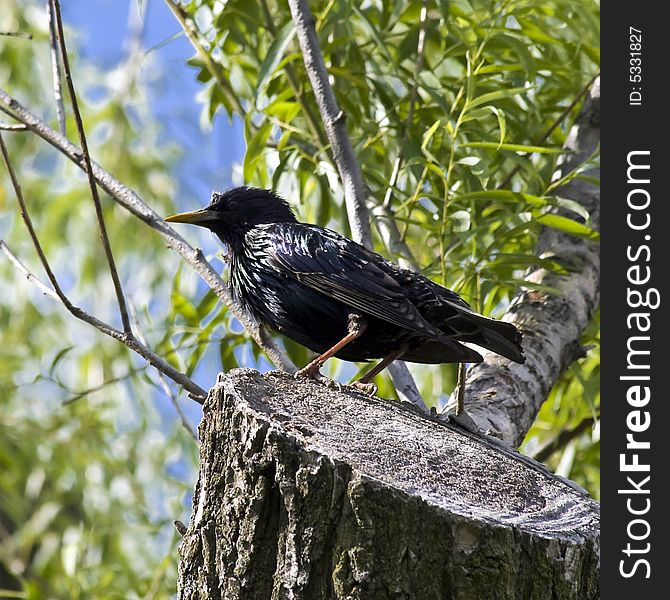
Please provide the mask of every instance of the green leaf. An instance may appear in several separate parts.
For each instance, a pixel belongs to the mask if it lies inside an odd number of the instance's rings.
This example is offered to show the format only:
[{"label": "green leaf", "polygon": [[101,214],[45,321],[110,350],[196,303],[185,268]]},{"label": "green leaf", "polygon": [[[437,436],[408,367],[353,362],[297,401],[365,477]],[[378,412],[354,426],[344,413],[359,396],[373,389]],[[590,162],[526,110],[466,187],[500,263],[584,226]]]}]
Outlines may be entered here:
[{"label": "green leaf", "polygon": [[65,346],[57,352],[50,365],[48,371],[49,377],[53,377],[55,370],[59,363],[69,352],[75,348],[75,346]]},{"label": "green leaf", "polygon": [[588,220],[590,216],[588,212],[581,204],[574,200],[560,197],[554,197],[551,202],[557,206],[565,208],[574,212],[580,216],[586,221]]},{"label": "green leaf", "polygon": [[543,207],[551,204],[547,198],[508,190],[484,190],[484,191],[465,193],[457,196],[456,200],[460,201],[479,200],[484,200],[504,202],[524,203],[532,206]]},{"label": "green leaf", "polygon": [[513,35],[509,35],[501,33],[494,36],[489,42],[490,49],[500,49],[502,52],[506,46],[511,49],[519,60],[519,65],[523,70],[528,80],[531,81],[536,77],[536,68],[535,61],[531,53],[528,49],[528,45],[519,40]]},{"label": "green leaf", "polygon": [[535,217],[535,220],[543,225],[554,228],[569,234],[591,240],[596,241],[600,241],[600,234],[596,231],[584,224],[560,215],[550,213],[546,213]]},{"label": "green leaf", "polygon": [[266,147],[269,136],[272,129],[272,124],[267,122],[259,128],[248,141],[244,159],[243,170],[245,181],[249,182],[254,180],[254,173],[256,165],[263,159],[263,151]]},{"label": "green leaf", "polygon": [[440,118],[432,124],[430,128],[426,132],[423,137],[423,140],[421,146],[421,151],[426,151],[427,148],[432,138],[440,126],[444,123],[444,119]]},{"label": "green leaf", "polygon": [[258,96],[274,73],[295,33],[295,27],[290,19],[279,31],[270,46],[263,62],[259,70],[258,82],[256,88],[256,98]]},{"label": "green leaf", "polygon": [[485,104],[489,104],[497,101],[515,96],[519,94],[528,92],[528,88],[523,87],[504,89],[492,92],[486,93],[471,100],[466,104],[465,111],[466,112],[475,107]]},{"label": "green leaf", "polygon": [[506,122],[505,115],[504,111],[495,107],[490,107],[490,109],[496,116],[498,121],[500,137],[500,142],[498,148],[499,149],[503,146],[505,138],[506,132]]},{"label": "green leaf", "polygon": [[491,142],[469,142],[467,143],[461,144],[461,147],[486,148],[497,150],[507,150],[517,152],[549,154],[566,154],[571,152],[562,148],[552,147],[546,147],[516,144],[499,144]]}]

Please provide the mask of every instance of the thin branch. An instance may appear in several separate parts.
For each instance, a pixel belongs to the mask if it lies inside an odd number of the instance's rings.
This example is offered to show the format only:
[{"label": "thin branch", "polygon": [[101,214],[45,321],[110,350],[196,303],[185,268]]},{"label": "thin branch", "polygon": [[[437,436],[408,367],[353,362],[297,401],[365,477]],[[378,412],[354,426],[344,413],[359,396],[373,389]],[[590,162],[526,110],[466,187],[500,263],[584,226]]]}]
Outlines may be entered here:
[{"label": "thin branch", "polygon": [[[0,151],[2,155],[3,161],[11,180],[19,206],[20,214],[46,273],[56,295],[60,301],[66,308],[72,312],[75,307],[71,303],[60,287],[43,250],[25,203],[21,188],[10,161],[8,152],[1,133],[0,136]],[[10,250],[5,246],[5,254]],[[43,290],[45,286],[39,286]]]},{"label": "thin branch", "polygon": [[[398,229],[391,207],[393,192],[398,180],[403,160],[402,151],[400,151],[394,162],[390,179],[385,194],[383,202],[372,210],[379,232],[385,244],[393,253],[401,266],[417,271],[421,269]],[[427,0],[423,0],[420,16],[420,26],[417,44],[417,58],[413,84],[410,97],[410,102],[404,128],[403,139],[409,141],[419,87],[418,78],[423,68],[425,57],[425,42],[427,23]]]},{"label": "thin branch", "polygon": [[[394,189],[397,183],[403,159],[401,150],[395,160],[391,175],[382,204],[373,209],[379,231],[387,247],[393,252],[401,266],[414,270],[419,271],[419,266],[411,251],[405,242],[396,225],[391,207]],[[420,26],[417,44],[417,59],[413,85],[410,97],[410,101],[403,134],[403,140],[409,140],[418,92],[418,78],[423,68],[425,57],[425,43],[427,20],[427,0],[423,0],[420,16]]]},{"label": "thin branch", "polygon": [[25,131],[29,129],[24,125],[22,124],[14,124],[0,123],[0,131]]},{"label": "thin branch", "polygon": [[571,429],[564,429],[556,436],[549,440],[534,452],[528,455],[532,458],[538,461],[543,462],[549,458],[553,454],[565,446],[571,441],[581,435],[594,425],[595,421],[593,417],[587,417]]},{"label": "thin branch", "polygon": [[375,218],[375,224],[382,240],[385,246],[397,261],[400,266],[404,268],[416,271],[420,271],[420,267],[413,254],[402,237],[398,229],[390,208],[380,204],[372,208],[372,213]]},{"label": "thin branch", "polygon": [[32,40],[33,38],[32,34],[24,32],[14,32],[8,31],[10,32],[0,32],[0,36],[13,37],[17,37],[29,40]]},{"label": "thin branch", "polygon": [[50,43],[50,48],[52,67],[53,88],[60,133],[66,137],[66,120],[62,94],[61,67],[59,55],[59,48],[56,31],[54,16],[54,0],[47,0],[47,8],[49,21]]},{"label": "thin branch", "polygon": [[354,240],[369,248],[373,246],[363,178],[347,131],[345,114],[339,108],[329,79],[315,27],[315,20],[306,0],[288,0],[289,5],[296,30],[307,74],[309,78],[333,152],[335,162],[342,180],[348,216]]},{"label": "thin branch", "polygon": [[[131,333],[120,331],[91,315],[82,309],[72,304],[60,286],[44,252],[33,225],[19,184],[11,164],[3,138],[0,133],[0,151],[11,181],[19,206],[21,214],[41,263],[54,289],[55,296],[73,316],[95,327],[103,333],[123,343],[147,360],[151,364],[190,392],[192,398],[202,404],[207,393],[185,375],[175,369],[163,359],[137,340]],[[38,279],[28,272],[17,259],[11,262],[21,266],[22,272],[27,273],[28,279],[34,282]],[[44,294],[48,288],[43,284],[39,284],[39,288]],[[12,254],[3,242],[3,253]],[[52,294],[47,294],[53,298]]]},{"label": "thin branch", "polygon": [[[288,62],[284,68],[286,77],[301,108],[303,116],[310,130],[311,135],[324,147],[328,147],[328,140],[321,129],[318,125],[317,118],[314,114],[310,105],[304,98],[301,92],[298,78],[292,64]],[[272,36],[276,37],[277,31],[268,5],[266,0],[261,0],[261,6],[263,11],[266,27]]]},{"label": "thin branch", "polygon": [[77,391],[72,390],[59,381],[51,379],[61,388],[73,394],[72,396],[62,401],[63,406],[67,406],[73,404],[93,393],[100,391],[109,385],[115,384],[130,378],[141,370],[140,368],[132,368],[124,374],[104,380],[99,384]]},{"label": "thin branch", "polygon": [[179,404],[178,400],[174,393],[165,380],[160,371],[157,371],[158,378],[162,389],[173,405],[179,417],[182,426],[193,439],[197,442],[198,438],[197,434],[191,426]]},{"label": "thin branch", "polygon": [[34,284],[43,294],[61,303],[61,300],[57,294],[28,270],[26,266],[15,256],[7,245],[4,240],[0,240],[0,249],[7,257],[17,270],[25,276],[27,280]]},{"label": "thin branch", "polygon": [[[354,152],[346,127],[345,116],[338,106],[329,78],[315,27],[315,20],[306,0],[289,0],[289,5],[296,30],[307,74],[310,80],[317,103],[333,153],[333,157],[343,185],[349,223],[354,240],[369,248],[373,246],[364,184],[361,169]],[[426,405],[405,363],[396,361],[388,367],[395,387],[400,397],[416,404],[425,410]]]},{"label": "thin branch", "polygon": [[[177,252],[204,280],[248,331],[250,335],[263,350],[274,365],[288,372],[295,372],[295,365],[267,334],[234,300],[228,287],[211,265],[204,257],[201,251],[192,247],[132,190],[119,181],[93,161],[92,166],[94,176],[101,187],[119,204],[161,235],[169,247]],[[80,149],[29,111],[8,93],[0,88],[0,110],[16,120],[24,124],[34,133],[50,144],[83,170],[83,157]]]},{"label": "thin branch", "polygon": [[125,299],[108,236],[105,220],[95,178],[92,169],[91,160],[81,115],[79,109],[78,102],[73,82],[64,34],[59,0],[52,0],[53,4],[58,41],[65,79],[69,93],[72,108],[83,154],[85,169],[87,176],[92,198],[94,202],[100,237],[108,264],[114,287],[123,327],[125,333],[131,334],[132,332]]}]

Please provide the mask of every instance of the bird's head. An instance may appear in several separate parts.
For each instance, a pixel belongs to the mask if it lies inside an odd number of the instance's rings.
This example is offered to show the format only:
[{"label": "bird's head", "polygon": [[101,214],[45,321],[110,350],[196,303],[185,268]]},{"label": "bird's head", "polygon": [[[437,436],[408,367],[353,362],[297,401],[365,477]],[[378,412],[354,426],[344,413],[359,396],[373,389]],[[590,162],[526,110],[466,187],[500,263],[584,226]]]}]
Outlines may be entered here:
[{"label": "bird's head", "polygon": [[286,201],[270,190],[247,187],[238,187],[220,193],[214,191],[211,201],[205,208],[191,212],[181,213],[169,216],[164,220],[168,222],[189,223],[208,228],[219,236],[224,243],[233,246],[244,238],[245,234],[257,225],[281,222],[297,222],[295,217]]}]

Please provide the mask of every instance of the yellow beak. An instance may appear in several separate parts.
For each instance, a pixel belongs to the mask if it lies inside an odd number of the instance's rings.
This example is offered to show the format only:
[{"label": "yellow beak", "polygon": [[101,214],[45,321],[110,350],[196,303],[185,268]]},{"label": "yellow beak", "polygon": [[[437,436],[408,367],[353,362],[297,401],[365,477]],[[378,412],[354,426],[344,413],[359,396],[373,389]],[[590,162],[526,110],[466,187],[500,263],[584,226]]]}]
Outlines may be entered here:
[{"label": "yellow beak", "polygon": [[220,220],[215,210],[214,212],[205,208],[196,211],[180,213],[169,216],[164,219],[167,222],[190,223],[188,224],[204,225],[209,222]]}]

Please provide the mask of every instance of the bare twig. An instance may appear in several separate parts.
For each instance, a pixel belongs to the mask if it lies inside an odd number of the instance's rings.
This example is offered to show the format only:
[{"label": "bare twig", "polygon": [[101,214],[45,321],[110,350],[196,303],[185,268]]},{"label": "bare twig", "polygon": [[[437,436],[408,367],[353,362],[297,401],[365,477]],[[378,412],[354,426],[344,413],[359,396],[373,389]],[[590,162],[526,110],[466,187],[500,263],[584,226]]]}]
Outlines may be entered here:
[{"label": "bare twig", "polygon": [[24,125],[22,124],[14,124],[0,123],[0,131],[25,131],[29,129]]},{"label": "bare twig", "polygon": [[[380,234],[386,245],[393,252],[401,266],[418,271],[420,270],[417,262],[396,226],[391,207],[393,192],[399,176],[403,159],[401,150],[395,160],[391,175],[382,204],[374,208],[373,211]],[[417,58],[413,84],[410,97],[410,102],[402,139],[409,140],[418,92],[418,79],[423,68],[425,57],[425,41],[427,22],[427,0],[423,0],[420,16],[420,26],[417,44]]]},{"label": "bare twig", "polygon": [[[289,5],[296,30],[307,74],[310,80],[325,128],[333,153],[333,157],[343,184],[348,217],[353,239],[369,248],[373,246],[364,184],[361,169],[356,157],[347,131],[344,113],[339,108],[329,79],[315,27],[315,20],[306,0],[289,0]],[[426,411],[427,407],[405,363],[396,361],[388,367],[399,396],[418,405]]]},{"label": "bare twig", "polygon": [[[21,189],[11,164],[3,138],[0,133],[0,149],[5,166],[7,170],[19,205],[21,216],[25,224],[41,263],[53,288],[54,293],[47,292],[48,287],[41,283],[37,286],[40,291],[61,302],[70,313],[77,318],[95,327],[103,333],[123,343],[188,391],[193,399],[202,404],[207,393],[188,377],[174,368],[162,358],[153,352],[128,332],[120,331],[91,315],[82,309],[72,304],[60,286],[44,252],[31,220]],[[32,274],[14,257],[11,262],[20,269],[33,283],[38,279]],[[4,253],[9,256],[11,252],[4,242],[2,248]]]},{"label": "bare twig", "polygon": [[18,37],[29,40],[32,40],[33,38],[32,34],[24,32],[13,32],[9,31],[11,32],[0,32],[0,36],[13,37]]},{"label": "bare twig", "polygon": [[56,30],[54,14],[55,12],[53,0],[47,0],[47,8],[49,20],[50,42],[50,48],[52,67],[53,88],[60,133],[66,137],[66,120],[62,94],[61,67],[59,53],[59,48]]},{"label": "bare twig", "polygon": [[[192,247],[134,192],[94,162],[92,162],[93,173],[98,183],[115,201],[159,233],[169,247],[179,253],[184,259],[207,283],[233,314],[245,327],[251,336],[277,367],[292,373],[297,369],[293,363],[258,324],[254,322],[234,300],[228,287],[211,265],[204,257],[201,251]],[[49,143],[83,170],[83,157],[80,149],[29,111],[8,93],[0,88],[0,110],[25,125],[34,133]]]},{"label": "bare twig", "polygon": [[0,249],[14,266],[25,276],[27,280],[34,284],[43,294],[57,301],[61,301],[58,295],[50,288],[29,271],[25,265],[14,255],[7,245],[4,240],[0,240]]},{"label": "bare twig", "polygon": [[96,182],[92,169],[90,154],[71,73],[62,22],[59,0],[52,0],[58,41],[65,79],[69,94],[83,155],[84,163],[92,198],[94,202],[100,237],[108,264],[114,287],[124,332],[129,334],[132,332],[125,299],[122,287],[111,248]]},{"label": "bare twig", "polygon": [[198,441],[198,436],[191,426],[181,408],[173,390],[169,386],[162,375],[160,371],[157,371],[158,378],[162,389],[173,405],[180,419],[181,425],[196,442]]},{"label": "bare twig", "polygon": [[[71,303],[60,287],[44,253],[40,242],[27,209],[20,185],[11,164],[8,153],[2,134],[0,134],[0,149],[4,163],[11,180],[19,206],[20,213],[49,280],[53,287],[55,294],[68,310],[72,311],[75,307]],[[5,254],[10,250],[5,245]],[[40,290],[44,291],[44,286],[40,286]]]},{"label": "bare twig", "polygon": [[[287,63],[284,68],[286,77],[301,108],[303,116],[306,122],[312,136],[319,142],[322,147],[326,147],[329,142],[318,125],[317,118],[314,114],[310,105],[304,98],[301,92],[299,82],[294,68],[291,63]],[[263,11],[266,27],[271,35],[276,36],[277,32],[269,7],[266,0],[261,0],[261,6]]]},{"label": "bare twig", "polygon": [[375,224],[382,240],[385,246],[392,255],[403,268],[420,271],[420,267],[413,254],[403,239],[397,227],[391,209],[381,204],[373,207],[372,213],[375,218]]},{"label": "bare twig", "polygon": [[[419,266],[411,251],[405,242],[397,227],[391,207],[394,189],[397,183],[403,160],[402,151],[399,151],[394,163],[390,179],[385,194],[383,202],[373,209],[373,214],[376,218],[375,222],[386,246],[393,252],[401,266],[414,270],[419,271]],[[423,0],[420,16],[420,26],[417,47],[417,58],[413,84],[410,97],[410,101],[403,134],[403,140],[409,140],[418,92],[418,78],[423,68],[425,57],[424,53],[427,22],[427,0]]]},{"label": "bare twig", "polygon": [[138,368],[132,368],[127,372],[122,375],[110,378],[103,381],[101,383],[76,392],[68,388],[58,381],[54,381],[60,388],[70,392],[73,395],[63,401],[62,404],[66,406],[75,403],[91,394],[102,390],[109,385],[123,381],[130,378],[144,368],[143,366],[142,369]]}]

